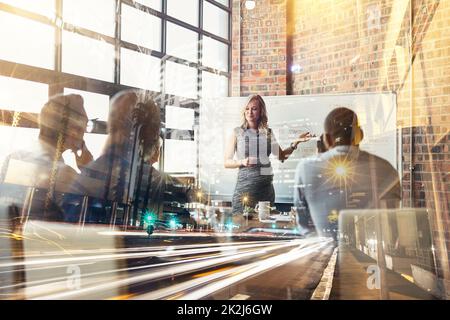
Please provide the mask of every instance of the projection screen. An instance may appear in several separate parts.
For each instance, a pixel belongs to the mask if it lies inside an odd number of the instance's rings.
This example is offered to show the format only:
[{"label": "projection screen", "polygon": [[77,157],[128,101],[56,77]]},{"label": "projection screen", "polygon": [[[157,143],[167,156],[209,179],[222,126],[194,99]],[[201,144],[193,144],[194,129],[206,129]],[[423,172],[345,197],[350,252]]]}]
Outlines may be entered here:
[{"label": "projection screen", "polygon": [[[398,169],[398,147],[396,124],[396,95],[392,93],[361,93],[357,94],[322,95],[314,96],[271,96],[263,97],[266,103],[268,113],[269,123],[278,142],[282,148],[287,148],[292,141],[302,132],[308,131],[318,136],[323,132],[323,122],[329,112],[335,108],[341,106],[348,107],[357,113],[361,126],[364,132],[364,139],[360,146],[364,150],[375,154],[385,159]],[[234,128],[240,126],[241,112],[248,98],[244,97],[228,97],[226,98],[204,99],[200,103],[199,134],[199,169],[198,173],[202,189],[211,196],[212,200],[230,201],[234,190],[238,169],[224,169],[224,150]],[[299,160],[304,157],[316,155],[316,140],[314,139],[306,143],[301,143],[288,160],[283,163],[272,157],[271,161],[274,172],[274,184],[276,195],[276,203],[288,203],[292,202],[295,169]]]}]

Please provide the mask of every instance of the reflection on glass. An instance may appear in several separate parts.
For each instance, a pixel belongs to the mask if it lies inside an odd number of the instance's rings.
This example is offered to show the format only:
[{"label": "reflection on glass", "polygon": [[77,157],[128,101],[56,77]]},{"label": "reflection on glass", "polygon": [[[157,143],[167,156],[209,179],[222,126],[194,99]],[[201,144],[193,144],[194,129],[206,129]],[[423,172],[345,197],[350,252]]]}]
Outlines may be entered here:
[{"label": "reflection on glass", "polygon": [[54,28],[50,26],[36,22],[4,12],[0,11],[0,37],[2,44],[0,47],[0,59],[6,60],[29,65],[50,69],[54,69]]},{"label": "reflection on glass", "polygon": [[202,97],[207,98],[224,97],[228,96],[228,83],[229,81],[227,77],[222,76],[208,72],[202,72]]},{"label": "reflection on glass", "polygon": [[161,11],[161,0],[136,0],[136,2],[137,2],[151,8],[156,10]]},{"label": "reflection on glass", "polygon": [[223,38],[228,39],[228,13],[225,11],[210,3],[205,1],[203,11],[204,9],[203,16],[203,27],[205,30],[217,35]]},{"label": "reflection on glass", "polygon": [[113,82],[114,78],[114,46],[104,42],[95,40],[65,31],[63,31],[62,44],[62,70],[65,72],[88,77],[106,81]]},{"label": "reflection on glass", "polygon": [[430,219],[428,210],[421,208],[403,208],[401,209],[343,210],[339,212],[338,230],[339,242],[339,260],[337,266],[337,270],[341,276],[335,280],[343,284],[348,276],[355,276],[355,270],[360,269],[360,273],[376,269],[381,278],[379,282],[368,280],[366,286],[358,287],[358,292],[364,292],[364,298],[350,290],[340,290],[335,292],[335,299],[347,300],[352,299],[413,299],[432,300],[443,296],[442,288],[439,284],[435,249],[433,243],[433,232],[430,226]]},{"label": "reflection on glass", "polygon": [[165,85],[166,93],[188,98],[197,98],[197,69],[196,69],[170,61],[167,61],[166,65],[165,80]]},{"label": "reflection on glass", "polygon": [[55,15],[55,0],[32,0],[34,1],[26,0],[2,0],[1,3],[5,3],[19,8],[39,14],[43,15],[52,19]]},{"label": "reflection on glass", "polygon": [[181,1],[177,0],[167,0],[167,11],[168,15],[188,23],[195,26],[198,26],[198,14],[199,8],[198,9],[199,0],[185,0]]},{"label": "reflection on glass", "polygon": [[122,40],[146,47],[147,48],[161,51],[161,19],[152,15],[126,5],[122,5],[122,12],[121,16],[122,20],[121,29],[121,36]]},{"label": "reflection on glass", "polygon": [[87,113],[88,119],[97,119],[103,121],[107,121],[109,110],[109,96],[101,94],[84,91],[68,88],[64,88],[64,94],[77,94],[82,96],[84,101],[84,107]]},{"label": "reflection on glass", "polygon": [[123,48],[121,50],[121,83],[127,85],[159,92],[160,90],[160,59],[134,51]]},{"label": "reflection on glass", "polygon": [[165,112],[166,118],[166,128],[178,129],[183,130],[192,130],[194,123],[194,110],[192,109],[177,107],[168,105]]},{"label": "reflection on glass", "polygon": [[168,22],[167,25],[167,53],[170,55],[194,62],[198,61],[197,60],[198,44],[198,35],[197,33],[184,28],[178,26],[172,23]]},{"label": "reflection on glass", "polygon": [[48,99],[48,85],[29,81],[0,76],[0,109],[26,112],[39,113],[42,107]]},{"label": "reflection on glass", "polygon": [[215,40],[209,37],[203,37],[202,65],[203,65],[227,72],[228,70],[228,45],[221,42]]},{"label": "reflection on glass", "polygon": [[88,0],[64,0],[63,5],[63,20],[77,26],[78,26],[97,32],[110,36],[114,36],[115,26],[115,1],[107,0],[98,0],[94,1]]},{"label": "reflection on glass", "polygon": [[[195,141],[185,141],[179,140],[167,139],[165,142],[164,157],[165,161],[164,164],[164,168],[165,172],[170,173],[192,173],[195,171],[196,163]],[[184,155],[181,158],[180,155]]]}]

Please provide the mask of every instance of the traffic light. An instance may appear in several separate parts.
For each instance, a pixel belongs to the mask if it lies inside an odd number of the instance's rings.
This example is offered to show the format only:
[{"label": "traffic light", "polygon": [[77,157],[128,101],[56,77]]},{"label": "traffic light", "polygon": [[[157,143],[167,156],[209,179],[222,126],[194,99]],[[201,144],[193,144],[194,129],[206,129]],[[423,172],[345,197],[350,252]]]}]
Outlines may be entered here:
[{"label": "traffic light", "polygon": [[147,224],[151,224],[155,223],[156,219],[156,214],[153,212],[147,211],[144,216],[144,220]]},{"label": "traffic light", "polygon": [[147,232],[149,236],[152,234],[155,228],[154,224],[155,224],[157,218],[155,213],[150,211],[146,211],[146,212],[144,215],[144,221],[147,225]]}]

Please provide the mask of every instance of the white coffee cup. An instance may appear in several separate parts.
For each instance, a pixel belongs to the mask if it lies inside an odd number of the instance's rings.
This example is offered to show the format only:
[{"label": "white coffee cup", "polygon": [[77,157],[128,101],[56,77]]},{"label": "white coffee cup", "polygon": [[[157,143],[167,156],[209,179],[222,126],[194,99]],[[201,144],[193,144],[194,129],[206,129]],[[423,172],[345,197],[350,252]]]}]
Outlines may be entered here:
[{"label": "white coffee cup", "polygon": [[255,207],[255,211],[259,212],[258,213],[258,216],[260,220],[265,219],[269,217],[271,208],[270,205],[270,201],[259,201],[257,205]]}]

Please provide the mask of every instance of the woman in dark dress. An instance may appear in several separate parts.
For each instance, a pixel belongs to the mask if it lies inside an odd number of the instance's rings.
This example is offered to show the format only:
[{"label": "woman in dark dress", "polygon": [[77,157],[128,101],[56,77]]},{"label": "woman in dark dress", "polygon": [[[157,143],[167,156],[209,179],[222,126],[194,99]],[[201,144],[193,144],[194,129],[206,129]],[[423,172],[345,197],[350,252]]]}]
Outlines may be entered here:
[{"label": "woman in dark dress", "polygon": [[286,160],[289,156],[297,147],[300,142],[308,141],[311,137],[309,132],[300,134],[297,140],[292,143],[289,148],[283,150],[278,144],[274,136],[272,131],[268,126],[268,120],[266,106],[264,101],[260,95],[252,95],[243,109],[242,114],[242,125],[234,129],[226,150],[224,163],[226,168],[239,168],[238,177],[232,200],[232,214],[243,213],[244,209],[244,198],[246,206],[254,207],[260,201],[270,201],[272,204],[275,200],[275,194],[273,184],[273,172],[269,158],[270,154],[274,154],[282,161]]}]

